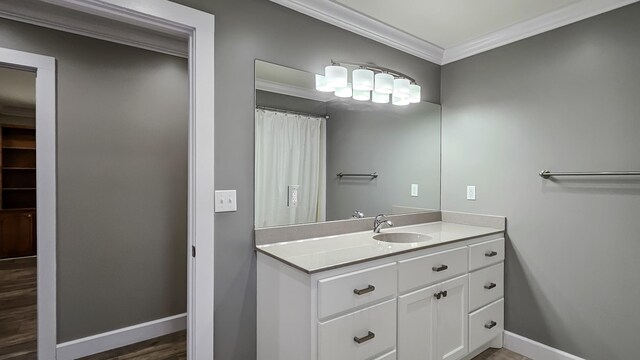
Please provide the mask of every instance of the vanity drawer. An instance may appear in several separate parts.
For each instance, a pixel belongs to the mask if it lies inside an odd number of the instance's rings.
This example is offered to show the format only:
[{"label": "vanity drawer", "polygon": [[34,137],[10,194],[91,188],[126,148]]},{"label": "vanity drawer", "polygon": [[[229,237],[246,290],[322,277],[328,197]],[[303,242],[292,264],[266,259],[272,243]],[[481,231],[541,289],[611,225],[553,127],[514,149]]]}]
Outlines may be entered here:
[{"label": "vanity drawer", "polygon": [[504,299],[499,300],[469,315],[469,350],[473,351],[502,333],[504,326]]},{"label": "vanity drawer", "polygon": [[361,306],[368,304],[381,299],[395,295],[397,288],[397,268],[395,263],[377,267],[324,279],[318,281],[318,318],[323,319],[329,316]]},{"label": "vanity drawer", "polygon": [[500,262],[504,260],[504,238],[493,240],[469,246],[469,269],[470,271]]},{"label": "vanity drawer", "polygon": [[401,261],[399,263],[399,290],[402,292],[425,286],[448,279],[467,272],[467,247],[461,247],[455,249]]},{"label": "vanity drawer", "polygon": [[469,274],[469,310],[472,311],[499,299],[504,296],[504,263],[500,263]]},{"label": "vanity drawer", "polygon": [[[395,349],[396,339],[396,300],[394,299],[335,319],[318,325],[318,360],[336,360],[340,359],[359,360],[369,359],[376,355]],[[389,359],[396,359],[394,355]],[[382,359],[387,359],[385,354]]]}]

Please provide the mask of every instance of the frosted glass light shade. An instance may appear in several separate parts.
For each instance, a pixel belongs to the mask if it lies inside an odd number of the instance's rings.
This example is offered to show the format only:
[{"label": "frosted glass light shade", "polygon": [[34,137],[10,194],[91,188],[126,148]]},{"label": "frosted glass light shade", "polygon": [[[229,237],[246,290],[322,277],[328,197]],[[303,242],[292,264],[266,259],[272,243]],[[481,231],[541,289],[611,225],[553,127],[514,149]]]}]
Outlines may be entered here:
[{"label": "frosted glass light shade", "polygon": [[381,94],[392,94],[394,87],[394,78],[392,75],[384,73],[375,74],[375,91]]},{"label": "frosted glass light shade", "polygon": [[393,96],[395,97],[404,99],[404,98],[408,99],[410,95],[410,81],[407,79],[400,78],[398,79],[394,79],[394,85]]},{"label": "frosted glass light shade", "polygon": [[332,92],[336,89],[327,85],[325,76],[316,74],[315,77],[315,82],[316,90],[323,92]]},{"label": "frosted glass light shade", "polygon": [[364,91],[370,91],[374,89],[374,75],[373,71],[365,69],[355,69],[352,74],[353,90]]},{"label": "frosted glass light shade", "polygon": [[353,93],[351,83],[347,83],[347,86],[339,88],[336,89],[334,93],[336,97],[347,98],[352,97]]},{"label": "frosted glass light shade", "polygon": [[389,98],[390,98],[389,94],[381,94],[375,91],[373,91],[371,95],[372,97],[372,101],[375,103],[379,103],[384,104],[389,103]]},{"label": "frosted glass light shade", "polygon": [[421,88],[419,85],[415,84],[411,84],[409,87],[410,92],[409,95],[409,102],[412,103],[419,103],[421,100]]},{"label": "frosted glass light shade", "polygon": [[393,105],[402,106],[409,105],[410,103],[408,98],[400,98],[394,95],[392,97],[392,103]]},{"label": "frosted glass light shade", "polygon": [[361,101],[368,101],[370,100],[371,92],[369,91],[363,90],[359,90],[353,89],[353,99]]},{"label": "frosted glass light shade", "polygon": [[325,67],[325,73],[326,85],[335,89],[347,87],[348,77],[348,73],[346,68],[341,66],[336,66],[332,65]]}]

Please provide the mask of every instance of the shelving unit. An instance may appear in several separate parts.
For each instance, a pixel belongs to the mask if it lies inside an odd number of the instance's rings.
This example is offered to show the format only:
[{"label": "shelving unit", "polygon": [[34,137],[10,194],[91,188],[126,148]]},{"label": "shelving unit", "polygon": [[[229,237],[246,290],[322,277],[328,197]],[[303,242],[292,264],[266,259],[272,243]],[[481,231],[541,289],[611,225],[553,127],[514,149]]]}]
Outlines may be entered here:
[{"label": "shelving unit", "polygon": [[0,258],[4,258],[36,255],[36,223],[35,219],[36,213],[36,140],[35,129],[31,127],[2,125],[0,129]]}]

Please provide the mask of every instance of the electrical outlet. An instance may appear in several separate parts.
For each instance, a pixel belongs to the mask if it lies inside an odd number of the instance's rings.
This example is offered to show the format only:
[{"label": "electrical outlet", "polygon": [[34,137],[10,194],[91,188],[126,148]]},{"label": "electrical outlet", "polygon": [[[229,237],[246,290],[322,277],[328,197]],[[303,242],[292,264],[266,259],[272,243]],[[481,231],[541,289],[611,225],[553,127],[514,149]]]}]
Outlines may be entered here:
[{"label": "electrical outlet", "polygon": [[411,184],[411,196],[413,197],[417,197],[418,195],[418,184]]},{"label": "electrical outlet", "polygon": [[476,200],[476,186],[467,186],[467,200]]},{"label": "electrical outlet", "polygon": [[236,190],[215,190],[215,212],[233,212],[237,211],[236,194]]},{"label": "electrical outlet", "polygon": [[298,206],[299,196],[299,190],[300,186],[298,185],[290,185],[289,184],[288,189],[287,207],[296,207]]}]

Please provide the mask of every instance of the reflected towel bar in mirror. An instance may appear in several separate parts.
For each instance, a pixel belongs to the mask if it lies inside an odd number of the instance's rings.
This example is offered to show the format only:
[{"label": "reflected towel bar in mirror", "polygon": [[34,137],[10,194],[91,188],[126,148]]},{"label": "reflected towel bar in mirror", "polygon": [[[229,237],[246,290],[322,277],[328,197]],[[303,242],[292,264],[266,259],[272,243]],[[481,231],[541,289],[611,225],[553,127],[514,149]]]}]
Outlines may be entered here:
[{"label": "reflected towel bar in mirror", "polygon": [[640,171],[616,171],[594,172],[553,172],[546,170],[540,172],[538,175],[546,179],[551,177],[564,176],[640,176]]},{"label": "reflected towel bar in mirror", "polygon": [[378,177],[377,171],[369,174],[353,173],[347,173],[339,172],[341,173],[337,173],[336,176],[341,178],[346,177],[369,177],[372,179],[374,179]]}]

